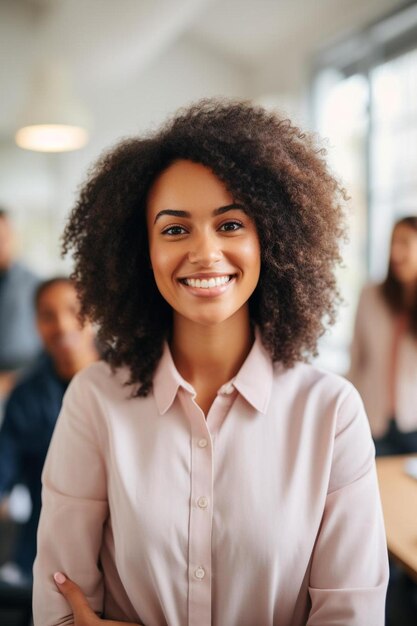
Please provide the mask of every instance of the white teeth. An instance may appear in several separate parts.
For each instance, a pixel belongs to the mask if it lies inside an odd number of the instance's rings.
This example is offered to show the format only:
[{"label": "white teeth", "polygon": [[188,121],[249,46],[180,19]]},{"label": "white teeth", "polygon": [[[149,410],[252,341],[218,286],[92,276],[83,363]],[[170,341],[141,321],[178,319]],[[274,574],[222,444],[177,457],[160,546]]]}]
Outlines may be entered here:
[{"label": "white teeth", "polygon": [[206,289],[221,286],[229,282],[232,276],[225,275],[220,277],[213,277],[209,279],[198,279],[188,278],[184,279],[184,283],[188,286],[195,288],[199,288]]}]

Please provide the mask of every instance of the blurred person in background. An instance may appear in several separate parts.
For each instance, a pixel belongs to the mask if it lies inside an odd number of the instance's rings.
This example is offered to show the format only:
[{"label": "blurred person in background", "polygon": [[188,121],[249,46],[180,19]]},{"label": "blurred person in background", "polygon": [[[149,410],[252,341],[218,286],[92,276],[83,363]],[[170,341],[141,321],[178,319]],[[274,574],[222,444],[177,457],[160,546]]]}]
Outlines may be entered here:
[{"label": "blurred person in background", "polygon": [[417,451],[417,216],[409,216],[401,219],[394,225],[391,242],[388,272],[385,280],[380,284],[369,285],[364,288],[359,300],[351,349],[351,364],[348,377],[360,392],[368,415],[377,455],[403,454]]},{"label": "blurred person in background", "polygon": [[9,215],[4,209],[0,207],[0,403],[11,389],[15,381],[17,371],[35,358],[40,349],[40,343],[35,324],[33,305],[33,298],[39,279],[28,269],[15,259],[15,235]]},{"label": "blurred person in background", "polygon": [[28,487],[32,503],[32,511],[28,521],[21,529],[11,562],[0,567],[0,580],[12,583],[30,582],[33,562],[36,551],[36,534],[41,506],[41,472],[65,391],[71,378],[83,368],[98,359],[93,327],[88,323],[81,324],[79,317],[80,306],[76,290],[72,282],[67,277],[56,277],[40,284],[35,294],[35,305],[37,326],[44,350],[37,360],[13,390],[6,402],[4,419],[0,432],[0,500],[5,499],[15,484],[22,483]]}]

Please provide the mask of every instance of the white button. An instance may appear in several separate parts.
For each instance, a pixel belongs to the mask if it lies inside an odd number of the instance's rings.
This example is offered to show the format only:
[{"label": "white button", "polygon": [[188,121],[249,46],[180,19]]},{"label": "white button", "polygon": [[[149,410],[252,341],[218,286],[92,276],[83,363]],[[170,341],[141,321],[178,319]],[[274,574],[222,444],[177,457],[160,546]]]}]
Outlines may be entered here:
[{"label": "white button", "polygon": [[204,496],[202,496],[198,498],[197,503],[200,508],[207,508],[208,504],[208,498]]},{"label": "white button", "polygon": [[200,580],[202,580],[203,579],[205,575],[205,571],[202,567],[198,567],[195,571],[195,577]]},{"label": "white button", "polygon": [[228,381],[230,382],[224,384],[219,390],[218,393],[225,395],[230,395],[234,390],[234,384],[233,386],[234,379],[231,380],[233,381]]},{"label": "white button", "polygon": [[198,442],[198,446],[201,448],[205,448],[208,444],[208,442],[206,438],[201,438]]}]

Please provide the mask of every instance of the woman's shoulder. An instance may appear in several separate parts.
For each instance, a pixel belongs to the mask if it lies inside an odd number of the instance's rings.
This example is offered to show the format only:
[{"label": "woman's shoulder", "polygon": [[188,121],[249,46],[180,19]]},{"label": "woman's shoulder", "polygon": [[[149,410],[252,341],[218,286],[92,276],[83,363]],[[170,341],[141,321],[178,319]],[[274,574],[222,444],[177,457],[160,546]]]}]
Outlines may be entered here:
[{"label": "woman's shoulder", "polygon": [[331,441],[339,433],[355,424],[362,433],[361,437],[369,438],[369,426],[360,394],[351,382],[339,375],[312,364],[299,363],[292,368],[279,373],[279,367],[275,380],[276,384],[273,393],[273,405],[281,410],[283,405],[287,407],[287,414],[291,420],[297,415],[308,428],[313,427],[317,436],[321,441],[326,435]]},{"label": "woman's shoulder", "polygon": [[105,360],[100,360],[89,365],[76,374],[72,380],[67,393],[76,393],[77,391],[88,392],[89,389],[92,393],[98,392],[104,397],[110,395],[118,394],[131,395],[132,390],[129,384],[130,373],[128,367],[122,367],[112,368]]},{"label": "woman's shoulder", "polygon": [[359,395],[355,387],[344,377],[338,374],[311,363],[298,362],[294,367],[285,369],[279,364],[275,364],[274,369],[274,379],[277,385],[283,389],[292,390],[297,394],[302,393],[307,394],[312,393],[322,401],[325,397],[329,400],[338,400],[342,401],[346,397],[351,396],[359,398]]}]

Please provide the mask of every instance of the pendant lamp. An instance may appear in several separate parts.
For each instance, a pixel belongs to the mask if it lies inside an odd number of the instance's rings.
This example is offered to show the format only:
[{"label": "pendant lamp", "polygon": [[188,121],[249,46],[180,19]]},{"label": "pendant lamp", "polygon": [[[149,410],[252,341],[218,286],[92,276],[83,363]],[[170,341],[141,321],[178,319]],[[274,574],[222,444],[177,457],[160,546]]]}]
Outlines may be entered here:
[{"label": "pendant lamp", "polygon": [[72,91],[69,73],[64,66],[48,62],[38,67],[34,72],[27,100],[19,118],[18,130],[15,135],[15,140],[18,146],[25,149],[43,152],[64,152],[80,149],[86,144],[89,138],[89,117],[85,108],[76,98]]}]

